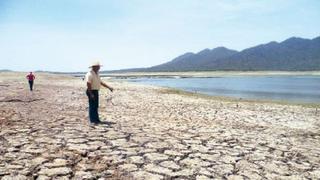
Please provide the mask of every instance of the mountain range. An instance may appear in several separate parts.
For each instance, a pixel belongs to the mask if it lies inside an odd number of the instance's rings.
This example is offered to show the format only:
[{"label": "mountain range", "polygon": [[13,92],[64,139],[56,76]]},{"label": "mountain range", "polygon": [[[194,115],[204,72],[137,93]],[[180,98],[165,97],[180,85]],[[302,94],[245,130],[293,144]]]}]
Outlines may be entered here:
[{"label": "mountain range", "polygon": [[197,53],[193,53],[189,52],[179,56],[166,63],[146,68],[140,68],[120,70],[116,72],[153,72],[176,71],[215,71],[219,70],[240,71],[307,71],[320,70],[320,36],[313,39],[306,39],[295,37],[293,37],[279,43],[275,41],[238,51],[223,47],[219,47],[212,49],[205,49]]}]

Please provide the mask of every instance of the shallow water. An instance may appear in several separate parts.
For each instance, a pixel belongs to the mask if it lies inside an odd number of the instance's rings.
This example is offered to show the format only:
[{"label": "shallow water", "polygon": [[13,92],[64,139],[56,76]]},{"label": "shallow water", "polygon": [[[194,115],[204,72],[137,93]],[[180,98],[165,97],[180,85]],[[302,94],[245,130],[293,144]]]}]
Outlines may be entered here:
[{"label": "shallow water", "polygon": [[312,103],[320,103],[320,76],[238,76],[234,77],[230,76],[230,77],[200,78],[149,78],[126,79],[127,81],[159,86],[166,87],[171,87],[187,91],[200,93],[217,96],[223,96],[247,99],[270,100],[277,100],[293,102]]}]

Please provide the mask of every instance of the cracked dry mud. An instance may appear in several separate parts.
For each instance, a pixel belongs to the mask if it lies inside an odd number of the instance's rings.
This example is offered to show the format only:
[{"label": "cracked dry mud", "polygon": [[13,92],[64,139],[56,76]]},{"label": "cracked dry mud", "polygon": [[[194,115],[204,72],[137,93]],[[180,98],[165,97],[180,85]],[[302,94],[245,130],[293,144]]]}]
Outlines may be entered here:
[{"label": "cracked dry mud", "polygon": [[106,179],[110,178],[121,179],[305,179],[320,179],[320,147],[319,114],[315,108],[292,105],[284,105],[268,103],[248,102],[240,102],[186,95],[175,94],[165,89],[119,82],[109,83],[117,89],[111,94],[105,90],[101,90],[100,101],[100,117],[105,123],[94,126],[89,126],[87,118],[87,99],[84,93],[84,82],[80,79],[63,76],[41,74],[37,76],[34,93],[28,92],[27,84],[24,80],[24,75],[17,73],[5,73],[0,76],[0,123],[1,127],[0,138],[0,179]]}]

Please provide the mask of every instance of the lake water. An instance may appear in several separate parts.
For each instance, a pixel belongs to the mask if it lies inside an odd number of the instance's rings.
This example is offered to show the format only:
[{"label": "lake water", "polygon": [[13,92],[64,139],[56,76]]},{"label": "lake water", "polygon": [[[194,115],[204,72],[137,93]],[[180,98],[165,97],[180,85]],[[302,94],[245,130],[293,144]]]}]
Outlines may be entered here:
[{"label": "lake water", "polygon": [[276,100],[305,103],[320,103],[320,76],[239,76],[235,77],[226,77],[204,78],[181,78],[177,79],[173,78],[146,78],[130,79],[126,81],[141,83],[144,84],[175,88],[187,91],[201,93],[216,96],[222,96],[257,100],[255,99],[264,100]]}]

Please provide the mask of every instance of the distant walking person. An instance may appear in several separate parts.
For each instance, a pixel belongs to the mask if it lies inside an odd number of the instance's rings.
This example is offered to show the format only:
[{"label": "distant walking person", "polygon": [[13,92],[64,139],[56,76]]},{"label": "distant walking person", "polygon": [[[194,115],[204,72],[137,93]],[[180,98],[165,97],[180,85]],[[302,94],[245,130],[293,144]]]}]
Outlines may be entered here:
[{"label": "distant walking person", "polygon": [[91,71],[88,72],[85,77],[87,84],[87,88],[86,93],[88,97],[89,105],[89,117],[90,123],[96,124],[100,123],[99,114],[98,115],[99,99],[99,93],[100,87],[101,85],[107,88],[112,92],[113,90],[113,88],[105,83],[101,81],[99,74],[100,66],[101,66],[99,62],[95,62],[90,65]]},{"label": "distant walking person", "polygon": [[27,78],[29,83],[30,91],[33,91],[33,86],[35,78],[35,77],[31,71],[26,77]]}]

